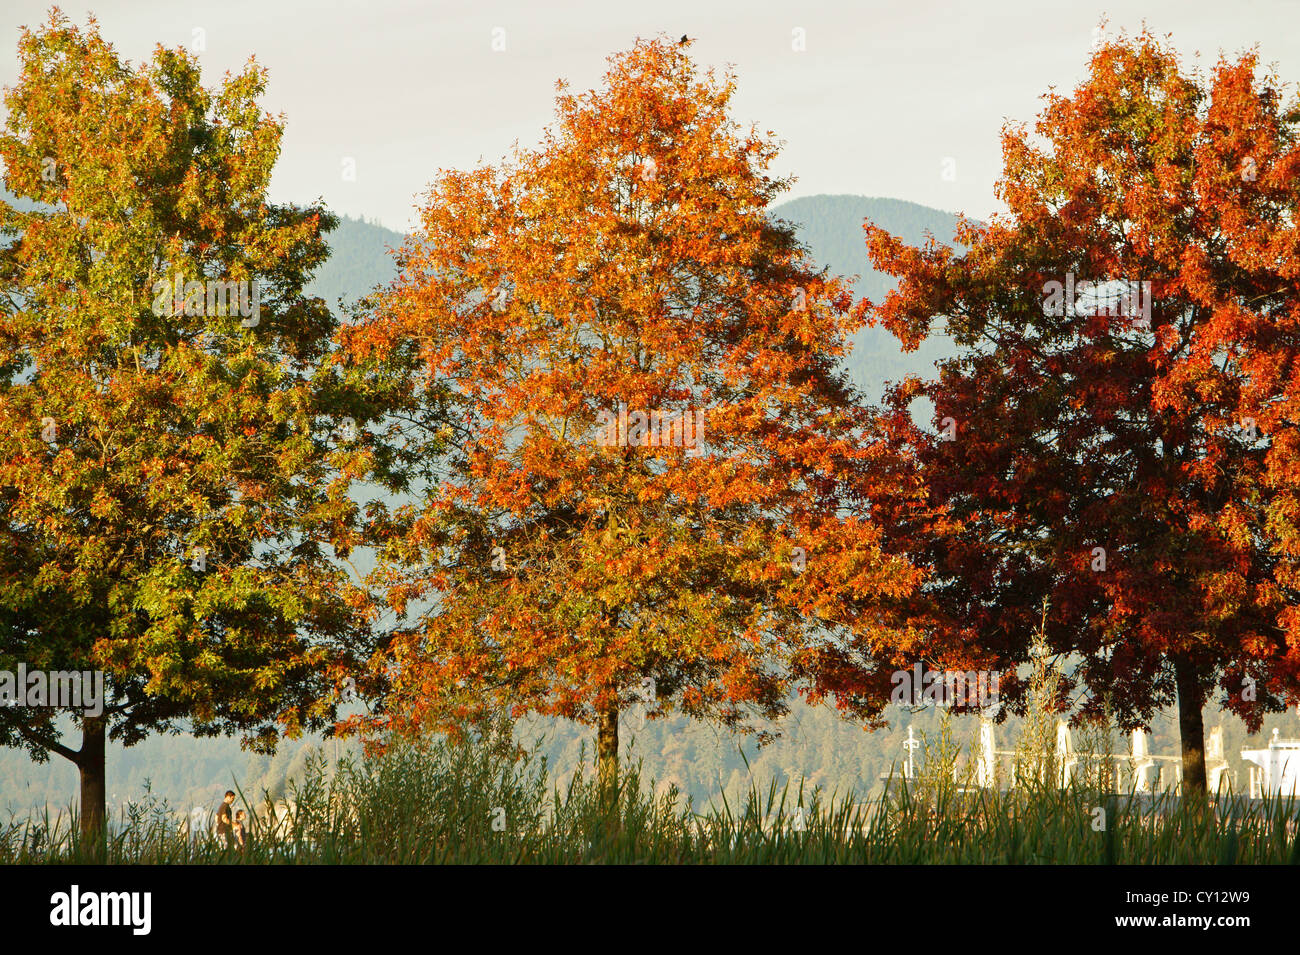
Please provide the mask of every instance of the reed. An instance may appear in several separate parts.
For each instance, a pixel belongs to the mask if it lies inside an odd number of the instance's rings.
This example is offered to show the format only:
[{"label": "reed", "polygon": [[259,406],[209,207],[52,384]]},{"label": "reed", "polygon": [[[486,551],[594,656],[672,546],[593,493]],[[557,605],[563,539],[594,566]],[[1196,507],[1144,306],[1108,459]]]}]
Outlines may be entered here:
[{"label": "reed", "polygon": [[[788,784],[752,785],[743,803],[719,802],[698,810],[673,789],[657,794],[635,765],[621,773],[616,800],[605,799],[597,781],[579,772],[561,785],[549,779],[546,764],[501,736],[452,743],[441,739],[395,745],[384,755],[330,766],[322,753],[310,761],[303,777],[291,787],[288,810],[279,812],[266,793],[259,804],[241,792],[239,802],[257,821],[250,847],[243,853],[224,847],[209,832],[193,833],[166,803],[151,796],[125,809],[101,847],[82,844],[74,811],[34,816],[0,825],[0,863],[48,864],[104,861],[113,864],[511,864],[517,863],[754,864],[907,863],[1107,864],[1112,863],[1295,864],[1300,861],[1295,801],[1224,797],[1199,808],[1171,796],[1112,795],[1078,782],[1061,789],[1029,774],[1023,787],[1003,792],[976,789],[947,771],[917,780],[891,779],[882,798],[868,802]],[[1098,830],[1096,807],[1105,809],[1104,827]]]}]

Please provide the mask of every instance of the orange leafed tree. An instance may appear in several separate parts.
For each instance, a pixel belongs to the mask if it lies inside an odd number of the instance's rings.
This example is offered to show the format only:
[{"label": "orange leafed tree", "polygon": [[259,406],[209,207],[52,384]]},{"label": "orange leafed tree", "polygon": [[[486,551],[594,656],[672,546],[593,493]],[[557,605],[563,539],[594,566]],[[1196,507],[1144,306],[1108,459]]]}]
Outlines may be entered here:
[{"label": "orange leafed tree", "polygon": [[673,710],[744,729],[757,717],[778,717],[795,689],[861,714],[878,713],[890,684],[871,648],[897,643],[895,625],[920,576],[908,563],[883,552],[868,510],[875,486],[912,486],[874,414],[861,406],[837,363],[861,317],[844,285],[811,266],[790,225],[769,219],[768,206],[789,184],[766,174],[777,148],[753,130],[743,131],[727,115],[735,80],[697,71],[684,46],[655,39],[613,58],[602,89],[570,96],[561,82],[556,122],[538,146],[497,166],[442,174],[429,191],[420,228],[400,255],[401,273],[364,322],[345,330],[341,344],[355,365],[405,376],[407,449],[428,449],[415,503],[375,519],[384,543],[378,574],[400,623],[378,665],[392,680],[383,724],[391,730],[461,725],[501,708],[566,717],[596,726],[601,777],[617,771],[619,712],[639,699],[654,716]]}]

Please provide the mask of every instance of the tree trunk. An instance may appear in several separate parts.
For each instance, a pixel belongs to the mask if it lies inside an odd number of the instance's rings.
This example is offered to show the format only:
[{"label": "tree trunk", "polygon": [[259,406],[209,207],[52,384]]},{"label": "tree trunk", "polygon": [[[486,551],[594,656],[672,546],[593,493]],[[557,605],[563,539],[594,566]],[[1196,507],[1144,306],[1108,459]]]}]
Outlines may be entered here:
[{"label": "tree trunk", "polygon": [[617,703],[610,703],[598,716],[597,750],[598,776],[602,788],[608,794],[616,791],[618,780],[618,758],[619,738],[618,729],[619,709]]},{"label": "tree trunk", "polygon": [[1185,796],[1204,796],[1207,789],[1207,779],[1204,748],[1204,731],[1202,715],[1203,693],[1195,666],[1189,661],[1179,658],[1175,663],[1175,676],[1177,685],[1182,763],[1182,781],[1181,794]]},{"label": "tree trunk", "polygon": [[80,775],[80,833],[88,848],[102,844],[105,831],[105,777],[106,773],[105,750],[106,726],[103,717],[89,718],[83,720],[83,743],[76,762]]}]

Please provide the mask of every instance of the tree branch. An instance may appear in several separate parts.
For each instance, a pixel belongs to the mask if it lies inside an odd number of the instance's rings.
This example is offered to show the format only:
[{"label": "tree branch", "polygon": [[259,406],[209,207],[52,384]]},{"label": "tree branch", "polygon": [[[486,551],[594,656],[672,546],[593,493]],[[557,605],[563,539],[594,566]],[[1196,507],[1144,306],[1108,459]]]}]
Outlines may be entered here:
[{"label": "tree branch", "polygon": [[56,742],[49,742],[40,738],[21,725],[14,726],[20,735],[25,739],[47,750],[58,754],[66,758],[75,764],[80,765],[80,752],[72,750]]}]

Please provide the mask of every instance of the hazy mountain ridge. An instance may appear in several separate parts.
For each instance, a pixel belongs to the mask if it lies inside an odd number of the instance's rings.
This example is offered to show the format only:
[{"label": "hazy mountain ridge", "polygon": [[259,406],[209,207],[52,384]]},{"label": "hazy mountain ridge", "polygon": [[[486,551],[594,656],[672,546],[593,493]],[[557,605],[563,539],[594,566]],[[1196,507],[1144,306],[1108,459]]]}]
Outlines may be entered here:
[{"label": "hazy mountain ridge", "polygon": [[331,252],[329,259],[305,290],[306,295],[322,297],[336,311],[341,300],[345,307],[353,304],[376,287],[389,281],[397,275],[395,260],[388,250],[401,248],[404,236],[377,223],[341,215],[339,227],[325,236]]}]

